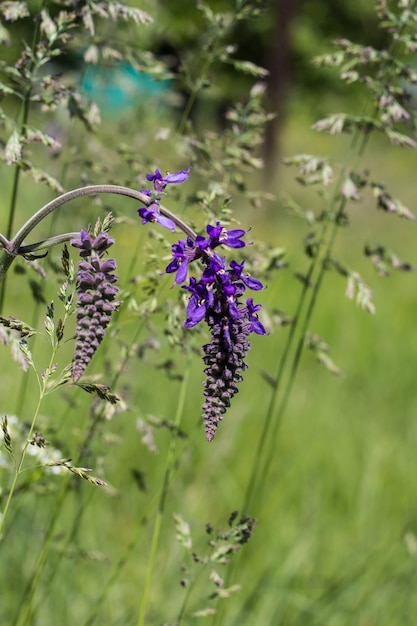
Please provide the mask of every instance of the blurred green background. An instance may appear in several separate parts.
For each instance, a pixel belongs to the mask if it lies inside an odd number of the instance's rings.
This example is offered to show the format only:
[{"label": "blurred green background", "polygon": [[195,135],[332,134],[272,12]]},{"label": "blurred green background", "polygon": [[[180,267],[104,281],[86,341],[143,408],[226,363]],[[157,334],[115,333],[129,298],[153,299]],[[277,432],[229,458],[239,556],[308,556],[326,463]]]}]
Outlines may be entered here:
[{"label": "blurred green background", "polygon": [[[220,617],[204,618],[212,624],[310,626],[414,626],[416,622],[417,520],[416,425],[417,295],[415,273],[397,273],[381,279],[363,253],[364,245],[383,244],[416,266],[415,224],[375,210],[375,200],[364,192],[360,202],[349,206],[350,227],[340,230],[334,256],[361,274],[374,291],[375,316],[362,311],[345,297],[346,281],[333,271],[328,271],[309,330],[323,336],[344,376],[334,377],[304,352],[291,398],[275,442],[273,463],[257,510],[241,511],[258,519],[255,534],[243,551],[233,575],[241,590],[223,601]],[[264,375],[275,376],[289,329],[269,323],[277,309],[293,315],[302,287],[293,272],[305,272],[308,264],[301,241],[309,232],[308,224],[289,214],[280,198],[289,193],[304,207],[318,212],[323,202],[318,194],[295,183],[295,171],[282,166],[282,157],[302,152],[343,160],[350,138],[319,135],[310,126],[325,113],[361,107],[360,95],[348,92],[333,74],[312,68],[311,57],[331,49],[331,39],[341,36],[375,45],[384,45],[371,0],[352,3],[305,0],[294,2],[259,2],[265,13],[229,36],[238,46],[237,57],[258,63],[271,71],[266,105],[279,113],[258,153],[266,158],[266,168],[247,177],[248,189],[269,191],[275,197],[256,208],[235,193],[232,214],[246,228],[251,226],[250,239],[286,249],[288,267],[271,275],[266,291],[259,293],[270,335],[253,338],[245,379],[212,444],[205,442],[200,415],[203,366],[198,354],[193,354],[181,427],[188,437],[178,442],[178,460],[170,485],[146,625],[174,624],[186,591],[181,587],[183,552],[176,540],[172,513],[178,512],[190,523],[197,553],[207,545],[206,522],[223,528],[231,511],[242,506],[272,390]],[[170,431],[156,429],[157,455],[143,445],[136,424],[139,417],[173,421],[186,359],[178,354],[172,377],[164,365],[174,355],[163,327],[164,303],[171,298],[172,277],[156,274],[159,312],[150,320],[138,311],[123,310],[88,371],[106,383],[128,347],[137,346],[113,389],[126,403],[125,410],[99,425],[89,450],[84,450],[82,462],[111,486],[100,490],[75,477],[61,504],[63,477],[29,471],[22,475],[1,547],[0,596],[4,623],[13,624],[26,587],[32,582],[45,536],[52,545],[34,602],[31,623],[44,626],[93,623],[116,626],[135,624],[145,576],[157,497],[162,483]],[[171,172],[188,166],[174,135],[187,95],[172,82],[153,90],[128,78],[121,67],[115,101],[102,103],[102,126],[92,135],[60,112],[54,118],[68,153],[55,164],[48,155],[39,155],[52,170],[67,171],[67,189],[86,182],[121,182],[128,177],[124,160],[113,162],[115,145],[132,151],[145,169],[135,177],[139,189],[145,186],[144,174],[156,165]],[[102,207],[89,198],[64,209],[52,223],[56,232],[80,229],[110,208],[120,218],[113,231],[121,286],[135,295],[139,307],[144,296],[141,284],[131,279],[144,273],[149,237],[136,218],[136,205],[132,200],[106,197]],[[201,17],[192,1],[156,2],[135,3],[155,18],[154,25],[140,28],[138,46],[172,58],[172,65],[198,54]],[[91,422],[91,396],[71,387],[48,396],[41,410],[39,429],[64,457],[76,458],[81,439]],[[372,137],[361,166],[414,210],[416,155]],[[221,67],[197,101],[192,120],[202,135],[221,126],[225,107],[245,95],[253,82]],[[39,328],[40,333],[31,344],[39,371],[50,359],[43,327],[45,303],[35,304],[27,281],[36,275],[16,262],[9,273],[4,315],[14,315]],[[29,423],[37,401],[37,385],[33,372],[22,373],[5,346],[0,346],[2,414],[15,415]],[[168,208],[204,229],[204,216],[188,204],[192,193],[208,181],[192,172],[189,181],[166,198]],[[110,68],[88,72],[78,58],[67,59],[72,76],[93,96],[109,98]],[[54,194],[23,176],[19,189],[16,228]],[[217,604],[207,599],[214,588],[206,573],[192,590],[189,611]],[[13,170],[2,164],[1,225],[5,230],[13,180]],[[70,362],[73,345],[70,329],[58,356],[60,368]],[[59,279],[48,270],[50,279],[43,284],[45,301],[55,300]],[[138,90],[134,104],[116,100],[125,89]],[[234,1],[209,3],[216,10],[233,10]],[[91,159],[88,167],[76,161],[86,145]],[[10,479],[7,468],[0,467],[4,494]],[[163,272],[168,249],[150,240],[165,256],[158,269]],[[159,127],[170,129],[171,137],[162,143]],[[116,37],[132,36],[129,24]],[[51,537],[47,532],[54,515],[58,515]],[[48,234],[50,218],[36,236]],[[195,339],[196,348],[207,340],[204,334]],[[186,617],[184,624],[198,623],[198,618]],[[59,250],[49,256],[58,263]]]}]

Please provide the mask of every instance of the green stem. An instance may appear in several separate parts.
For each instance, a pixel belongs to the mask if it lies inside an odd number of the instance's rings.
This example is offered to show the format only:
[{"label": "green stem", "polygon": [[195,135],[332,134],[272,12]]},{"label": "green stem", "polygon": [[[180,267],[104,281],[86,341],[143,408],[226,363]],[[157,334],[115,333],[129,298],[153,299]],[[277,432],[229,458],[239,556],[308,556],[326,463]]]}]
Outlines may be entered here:
[{"label": "green stem", "polygon": [[175,465],[176,455],[177,435],[183,413],[190,370],[190,359],[185,369],[178,400],[174,424],[175,428],[172,431],[167,456],[163,484],[160,496],[159,503],[154,526],[151,544],[150,553],[138,618],[137,626],[144,626],[149,597],[152,576],[154,571],[159,540],[162,523],[165,511],[166,500],[172,472]]},{"label": "green stem", "polygon": [[[59,207],[80,197],[107,193],[126,196],[135,199],[147,205],[151,202],[149,197],[138,191],[127,187],[114,185],[92,185],[73,190],[61,195],[44,206],[27,221],[8,244],[7,249],[0,257],[0,282],[4,281],[7,271],[15,258],[20,252],[23,241],[42,220]],[[183,221],[164,207],[160,206],[159,208],[162,215],[166,216],[174,222],[178,228],[184,232],[187,236],[194,240],[196,239],[196,233]],[[43,248],[48,247],[48,240],[43,240],[39,245]],[[34,250],[35,243],[24,248]],[[70,235],[68,233],[64,238]]]},{"label": "green stem", "polygon": [[[299,324],[312,279],[318,259],[318,254],[312,260],[305,278],[295,314],[291,324],[287,340],[278,366],[277,373],[273,381],[273,388],[261,434],[252,465],[252,470],[244,501],[242,511],[246,512],[252,509],[256,493],[256,487],[259,482],[259,477],[261,460],[264,456],[264,449],[270,437],[270,431],[272,424],[272,420],[274,416],[278,393],[281,389],[282,380]],[[321,240],[324,239],[328,226],[327,219],[323,224]],[[274,432],[278,429],[276,426]]]},{"label": "green stem", "polygon": [[[36,373],[39,387],[39,396],[38,401],[28,434],[26,442],[22,450],[21,456],[15,472],[11,487],[9,491],[8,496],[3,514],[0,520],[0,537],[2,532],[7,516],[20,473],[21,473],[29,442],[32,437],[37,419],[43,399],[47,394],[47,387],[48,377],[45,375],[40,379]],[[52,352],[46,372],[51,370],[56,358],[56,353],[58,349],[59,343],[55,338],[52,344]],[[67,311],[63,317],[63,325],[65,326],[68,317],[68,313]],[[33,368],[37,371],[32,363]]]},{"label": "green stem", "polygon": [[50,237],[44,240],[34,243],[22,246],[18,249],[18,255],[24,255],[43,250],[48,249],[56,245],[68,242],[73,238],[79,237],[80,233],[78,232],[70,232]]},{"label": "green stem", "polygon": [[49,551],[51,546],[55,531],[55,525],[62,507],[68,488],[70,481],[70,476],[68,476],[63,483],[56,504],[54,512],[50,520],[47,532],[43,543],[42,550],[38,558],[33,576],[30,580],[26,588],[23,597],[27,599],[21,607],[14,623],[14,626],[23,626],[29,623],[29,619],[33,612],[33,602],[44,568]]},{"label": "green stem", "polygon": [[3,530],[7,517],[11,503],[16,487],[18,479],[21,473],[26,454],[27,449],[29,445],[29,440],[31,439],[44,395],[45,385],[43,385],[34,414],[27,437],[27,439],[22,451],[19,462],[16,468],[14,476],[0,521],[0,538],[1,538]]},{"label": "green stem", "polygon": [[[11,503],[16,487],[19,476],[21,473],[30,439],[32,438],[36,422],[46,390],[46,380],[43,379],[37,404],[28,433],[26,442],[23,447],[19,461],[16,468],[14,477],[9,491],[2,517],[0,519],[0,537],[1,537]],[[52,357],[50,361],[49,367],[51,367],[53,362],[53,357]],[[54,351],[53,356],[55,355]]]},{"label": "green stem", "polygon": [[[319,273],[314,285],[310,301],[305,315],[296,349],[292,363],[289,376],[275,420],[270,439],[275,445],[278,432],[283,416],[286,411],[296,377],[302,352],[303,351],[305,339],[315,307],[322,283],[325,275],[327,262],[330,257],[338,231],[337,217],[333,221],[333,226],[325,252],[320,265]],[[262,485],[269,473],[274,456],[275,446],[270,445],[268,453],[262,469],[261,476],[258,486],[257,497],[258,502],[262,497],[264,492]],[[342,198],[338,215],[342,214],[346,203],[345,198]]]},{"label": "green stem", "polygon": [[[35,595],[42,576],[47,557],[50,550],[51,542],[49,539],[55,531],[55,527],[64,498],[67,494],[70,485],[69,481],[67,481],[58,501],[48,528],[47,538],[42,547],[37,563],[34,576],[31,579],[23,597],[30,597],[31,611],[33,613],[33,599]],[[55,567],[45,585],[47,590],[53,579],[57,574],[58,567],[66,548],[75,537],[79,529],[85,507],[85,502],[79,497],[78,504],[78,509],[74,517],[73,525],[67,535],[65,543],[55,564]],[[88,428],[80,444],[75,465],[81,464],[83,457],[86,453],[102,418],[101,414],[98,414]],[[111,388],[114,389],[121,374],[124,370],[127,362],[128,355],[121,363],[110,384]],[[132,337],[131,344],[135,343],[142,329],[141,323],[135,327],[134,337]],[[91,619],[94,621],[94,614]]]},{"label": "green stem", "polygon": [[[107,194],[105,193],[127,196],[143,203],[148,206],[151,201],[149,197],[142,193],[134,189],[128,187],[115,185],[90,185],[73,190],[65,193],[50,202],[43,207],[28,220],[11,241],[11,252],[17,252],[24,240],[33,229],[47,216],[61,206],[78,198],[90,195]],[[159,212],[169,218],[182,230],[194,240],[197,235],[181,220],[167,209],[161,206]]]},{"label": "green stem", "polygon": [[[31,579],[24,593],[24,598],[28,597],[28,601],[21,605],[20,609],[15,621],[15,625],[20,624],[26,624],[33,610],[33,601],[36,589],[40,580],[52,540],[54,527],[69,483],[68,479],[58,498],[58,504],[52,517],[37,565],[34,576]],[[28,445],[33,433],[42,402],[48,392],[47,387],[48,377],[44,376],[41,384],[38,377],[38,381],[40,388],[39,399],[27,438],[27,441],[23,449],[20,461],[18,465],[6,505],[3,517],[0,521],[0,532],[5,520],[7,511],[9,508],[13,493],[16,487],[18,476],[21,472]],[[52,351],[48,367],[46,371],[50,371],[55,361],[57,351],[60,343],[54,337],[52,345]],[[62,320],[63,325],[65,326],[70,312],[66,311]]]}]

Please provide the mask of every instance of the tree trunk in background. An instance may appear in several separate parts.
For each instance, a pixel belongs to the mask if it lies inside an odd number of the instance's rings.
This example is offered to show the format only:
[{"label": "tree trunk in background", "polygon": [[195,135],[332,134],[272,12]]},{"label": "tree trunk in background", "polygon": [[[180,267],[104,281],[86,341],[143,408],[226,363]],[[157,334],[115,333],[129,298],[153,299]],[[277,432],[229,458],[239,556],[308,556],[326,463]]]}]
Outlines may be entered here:
[{"label": "tree trunk in background", "polygon": [[271,44],[267,61],[267,67],[269,71],[269,95],[268,110],[278,115],[267,125],[265,134],[264,151],[266,177],[273,172],[279,155],[279,137],[285,118],[287,96],[291,82],[292,48],[291,27],[302,0],[272,0],[272,4],[276,3],[275,10],[272,15],[274,20]]}]

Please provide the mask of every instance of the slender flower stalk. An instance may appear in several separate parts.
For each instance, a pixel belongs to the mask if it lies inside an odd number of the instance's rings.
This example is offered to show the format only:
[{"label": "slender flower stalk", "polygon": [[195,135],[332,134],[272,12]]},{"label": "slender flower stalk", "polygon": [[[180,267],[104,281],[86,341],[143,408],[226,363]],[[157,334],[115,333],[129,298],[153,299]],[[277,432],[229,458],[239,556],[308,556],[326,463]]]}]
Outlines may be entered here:
[{"label": "slender flower stalk", "polygon": [[[48,372],[54,371],[54,365],[59,344],[59,341],[53,341],[52,346],[52,351],[48,366],[41,377],[37,373],[33,362],[30,357],[30,364],[34,370],[36,375],[39,391],[38,401],[32,418],[26,440],[21,452],[20,458],[18,462],[2,515],[0,517],[0,540],[13,497],[15,493],[19,477],[24,469],[24,464],[28,448],[36,427],[36,423],[40,412],[43,401],[48,392],[48,385],[49,379]],[[66,311],[62,321],[64,327],[68,317],[68,311]]]},{"label": "slender flower stalk", "polygon": [[[0,242],[3,246],[4,250],[0,257],[0,283],[4,278],[6,274],[17,255],[29,252],[36,252],[38,249],[35,244],[30,244],[29,250],[26,246],[22,246],[23,242],[43,219],[60,207],[74,200],[88,195],[107,194],[123,195],[140,201],[146,204],[151,202],[148,196],[134,189],[122,186],[112,185],[92,185],[73,190],[61,195],[44,206],[26,222],[11,240],[0,234]],[[179,218],[164,207],[159,204],[159,213],[170,220],[191,239],[195,239],[196,235],[194,231]],[[56,244],[55,238],[50,238],[39,242],[39,249],[45,249]],[[60,243],[68,241],[73,237],[73,232],[60,237]]]}]

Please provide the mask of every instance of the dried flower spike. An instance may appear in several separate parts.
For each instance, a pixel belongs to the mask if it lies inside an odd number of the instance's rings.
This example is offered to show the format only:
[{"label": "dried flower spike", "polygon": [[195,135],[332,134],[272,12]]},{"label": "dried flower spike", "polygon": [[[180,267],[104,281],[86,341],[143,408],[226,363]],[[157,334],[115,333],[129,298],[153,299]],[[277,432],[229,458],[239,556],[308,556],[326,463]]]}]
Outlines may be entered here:
[{"label": "dried flower spike", "polygon": [[106,233],[100,233],[96,238],[86,231],[82,230],[79,238],[71,239],[71,245],[79,249],[79,253],[82,258],[78,265],[77,280],[76,329],[76,339],[73,368],[73,381],[77,382],[85,370],[103,339],[112,314],[118,304],[115,299],[119,290],[115,284],[118,275],[112,273],[116,268],[116,262],[112,259],[103,259],[106,252],[115,241]]}]

